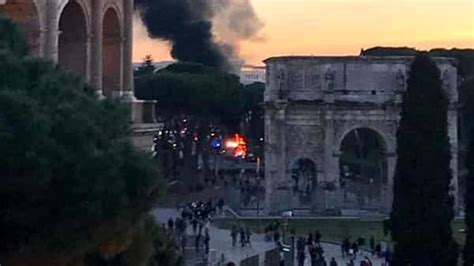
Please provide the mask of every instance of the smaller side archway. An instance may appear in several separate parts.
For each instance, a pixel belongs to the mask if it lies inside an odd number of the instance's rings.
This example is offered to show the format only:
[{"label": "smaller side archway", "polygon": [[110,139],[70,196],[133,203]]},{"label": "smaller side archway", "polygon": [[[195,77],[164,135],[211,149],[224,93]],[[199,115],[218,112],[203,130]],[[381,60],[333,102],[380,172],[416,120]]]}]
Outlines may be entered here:
[{"label": "smaller side archway", "polygon": [[32,0],[7,0],[5,4],[1,5],[0,3],[0,14],[4,14],[18,24],[24,35],[27,41],[30,54],[37,56],[42,56],[43,43],[42,28],[37,4]]},{"label": "smaller side archway", "polygon": [[355,209],[363,209],[384,210],[385,207],[384,202],[387,195],[388,181],[387,144],[381,134],[374,130],[369,128],[355,128],[346,134],[342,140],[340,146],[339,168],[340,172],[339,180],[341,189],[343,193],[343,204],[342,208]]},{"label": "smaller side archway", "polygon": [[297,197],[299,201],[297,205],[302,206],[311,206],[314,199],[314,194],[317,188],[317,171],[316,164],[311,159],[305,158],[298,158],[292,163],[291,168],[291,176],[293,183],[293,195]]},{"label": "smaller side archway", "polygon": [[109,7],[106,11],[103,17],[103,32],[102,55],[102,84],[104,97],[114,97],[119,96],[122,85],[122,52],[123,48],[122,43],[122,29],[117,11],[113,7]]},{"label": "smaller side archway", "polygon": [[60,15],[59,26],[58,62],[63,68],[79,75],[84,78],[88,78],[87,74],[88,54],[88,33],[86,16],[82,7],[79,3],[71,1],[66,4]]}]

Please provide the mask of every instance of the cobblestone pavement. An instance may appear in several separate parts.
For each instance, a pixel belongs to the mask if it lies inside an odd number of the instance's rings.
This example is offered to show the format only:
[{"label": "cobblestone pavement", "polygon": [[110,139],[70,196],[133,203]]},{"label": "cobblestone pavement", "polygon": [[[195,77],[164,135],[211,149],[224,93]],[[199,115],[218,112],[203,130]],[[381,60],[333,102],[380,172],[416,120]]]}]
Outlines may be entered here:
[{"label": "cobblestone pavement", "polygon": [[[252,246],[243,248],[239,246],[233,247],[231,241],[230,230],[220,229],[211,225],[210,230],[211,243],[210,241],[211,257],[218,261],[224,253],[225,261],[230,261],[239,262],[246,258],[272,250],[276,245],[272,242],[264,242],[264,234],[253,234],[251,238]],[[324,250],[324,255],[328,263],[333,256],[335,258],[339,266],[346,266],[350,259],[342,257],[340,245],[325,243],[321,243]],[[154,216],[159,222],[164,223],[171,217],[175,218],[180,213],[175,209],[158,209],[152,212]],[[367,255],[375,266],[383,266],[383,260],[376,257],[367,252],[363,252],[363,254],[358,254],[355,264],[356,266],[360,265],[360,261]],[[306,250],[306,259],[304,265],[306,266],[310,266],[309,254]],[[188,227],[188,234],[192,236],[191,228]],[[298,265],[295,257],[295,266]]]},{"label": "cobblestone pavement", "polygon": [[[220,260],[223,254],[226,262],[230,261],[239,262],[246,258],[264,253],[275,248],[275,244],[272,242],[265,242],[263,234],[253,234],[251,237],[251,246],[243,247],[237,246],[233,248],[231,239],[230,230],[223,230],[211,225],[209,231],[211,240],[210,243],[211,257],[214,257],[213,261],[217,261]],[[164,223],[171,217],[175,218],[179,215],[176,209],[158,209],[152,212],[154,216],[159,222]],[[192,230],[188,225],[188,234],[192,236]]]},{"label": "cobblestone pavement", "polygon": [[[334,257],[339,266],[346,266],[349,262],[349,258],[345,257],[344,259],[342,256],[341,249],[340,245],[326,243],[322,243],[322,247],[324,251],[324,256],[328,264],[333,256]],[[383,266],[383,260],[371,255],[369,252],[364,251],[364,252],[358,254],[354,262],[354,266],[359,266],[361,261],[366,255],[372,262],[373,266]],[[304,266],[310,266],[311,264],[308,251],[306,249],[306,257],[305,261]],[[295,265],[298,265],[295,257]]]}]

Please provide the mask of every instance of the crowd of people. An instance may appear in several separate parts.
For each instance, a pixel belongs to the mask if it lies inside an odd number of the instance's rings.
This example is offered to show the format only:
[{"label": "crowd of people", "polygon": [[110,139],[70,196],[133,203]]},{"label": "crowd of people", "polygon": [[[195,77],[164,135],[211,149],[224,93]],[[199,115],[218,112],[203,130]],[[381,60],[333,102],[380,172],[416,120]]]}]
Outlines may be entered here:
[{"label": "crowd of people", "polygon": [[[385,265],[390,265],[391,257],[391,253],[388,246],[384,241],[376,244],[373,237],[370,238],[368,245],[366,245],[366,239],[362,237],[353,240],[349,237],[344,238],[341,244],[341,254],[347,263],[343,265],[339,265],[334,256],[329,260],[326,259],[321,241],[322,237],[321,233],[317,230],[313,232],[309,232],[306,237],[296,237],[294,229],[290,229],[289,236],[294,238],[294,253],[296,260],[298,266],[305,266],[305,261],[310,260],[311,266],[373,266],[367,250],[370,249],[373,256],[383,259]],[[214,205],[211,199],[205,203],[200,201],[187,204],[181,209],[181,215],[175,219],[170,218],[167,223],[168,228],[176,242],[180,247],[181,252],[184,254],[190,237],[187,232],[192,232],[194,248],[195,252],[202,253],[207,255],[209,253],[211,237],[209,231],[209,227],[213,216],[217,213],[223,211],[224,201],[220,198]],[[286,228],[278,219],[265,227],[265,241],[272,241],[283,250],[283,238],[285,238]],[[251,246],[251,237],[252,233],[250,228],[241,226],[234,225],[230,231],[230,235],[233,247],[244,247]],[[366,253],[362,248],[366,247]]]},{"label": "crowd of people", "polygon": [[188,244],[188,225],[191,229],[194,237],[194,251],[199,252],[204,251],[205,255],[209,253],[211,237],[210,238],[209,228],[212,218],[217,212],[223,212],[224,203],[223,199],[219,199],[214,205],[210,198],[206,203],[201,201],[188,203],[182,208],[180,217],[176,217],[176,219],[170,218],[167,222],[167,226],[171,235],[179,245],[182,253],[185,254],[185,250]]},{"label": "crowd of people", "polygon": [[236,248],[238,236],[239,237],[240,235],[240,242],[239,242],[241,247],[250,246],[251,246],[251,236],[252,234],[249,228],[240,227],[240,228],[235,225],[234,225],[231,230],[232,246]]}]

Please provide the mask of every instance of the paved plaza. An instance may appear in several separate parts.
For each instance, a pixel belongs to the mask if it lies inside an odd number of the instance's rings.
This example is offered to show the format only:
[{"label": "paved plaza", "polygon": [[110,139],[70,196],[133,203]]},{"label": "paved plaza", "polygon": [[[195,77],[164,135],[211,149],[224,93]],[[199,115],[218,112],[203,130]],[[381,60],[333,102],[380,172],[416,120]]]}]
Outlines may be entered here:
[{"label": "paved plaza", "polygon": [[[263,234],[253,234],[251,238],[252,247],[242,247],[239,246],[233,247],[231,241],[230,230],[220,229],[211,225],[209,230],[211,239],[210,243],[211,257],[212,261],[219,261],[224,254],[225,261],[239,262],[245,259],[259,254],[263,254],[267,251],[274,249],[276,245],[272,242],[265,242]],[[341,249],[339,245],[327,243],[322,243],[325,258],[328,262],[333,257],[335,258],[339,266],[346,266],[349,261],[347,258],[342,258]],[[152,213],[159,223],[166,223],[170,217],[174,218],[178,217],[179,213],[176,209],[157,209]],[[355,262],[355,266],[359,265],[364,256],[368,256],[372,262],[374,266],[382,266],[384,261],[371,255],[367,252],[363,252],[363,254],[359,254]],[[308,252],[306,252],[305,266],[311,265]],[[188,234],[192,236],[191,228],[188,228]],[[261,265],[263,265],[263,261],[261,259]],[[295,258],[295,266],[297,264]]]}]

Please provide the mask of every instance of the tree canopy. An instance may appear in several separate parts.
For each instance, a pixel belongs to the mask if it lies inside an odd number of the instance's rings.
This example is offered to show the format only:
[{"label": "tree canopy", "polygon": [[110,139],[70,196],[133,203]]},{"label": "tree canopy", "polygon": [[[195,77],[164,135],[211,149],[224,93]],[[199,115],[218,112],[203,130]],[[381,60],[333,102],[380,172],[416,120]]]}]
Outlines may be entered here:
[{"label": "tree canopy", "polygon": [[[0,97],[0,209],[0,256],[2,264],[11,265],[26,263],[30,265],[60,265],[84,258],[88,253],[100,251],[100,247],[120,235],[133,234],[138,231],[140,221],[155,204],[160,193],[160,174],[155,162],[147,155],[135,150],[129,139],[130,127],[128,110],[123,104],[109,100],[99,100],[92,89],[77,77],[48,62],[27,56],[17,47],[26,47],[16,27],[8,20],[0,16]],[[125,248],[109,252],[113,255],[124,252]]]},{"label": "tree canopy", "polygon": [[447,98],[442,89],[439,70],[436,65],[426,53],[416,56],[412,64],[403,99],[400,124],[397,133],[397,162],[394,178],[394,197],[392,209],[390,216],[390,227],[392,238],[395,243],[395,265],[456,265],[458,248],[452,237],[451,223],[454,217],[453,198],[449,193],[451,178],[450,161],[451,157],[449,140],[447,130],[447,113],[448,103]]},{"label": "tree canopy", "polygon": [[242,99],[242,88],[237,76],[231,75],[203,65],[195,63],[175,63],[157,72],[153,75],[141,76],[136,77],[136,94],[139,99],[158,100],[158,114],[186,114],[205,117],[234,128],[238,127],[238,123],[244,107]]}]

